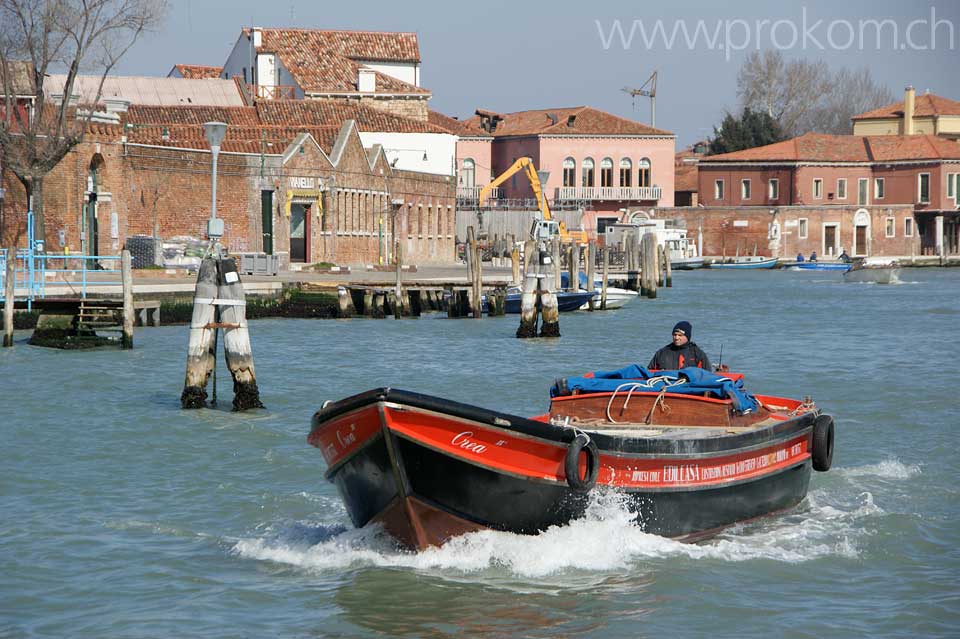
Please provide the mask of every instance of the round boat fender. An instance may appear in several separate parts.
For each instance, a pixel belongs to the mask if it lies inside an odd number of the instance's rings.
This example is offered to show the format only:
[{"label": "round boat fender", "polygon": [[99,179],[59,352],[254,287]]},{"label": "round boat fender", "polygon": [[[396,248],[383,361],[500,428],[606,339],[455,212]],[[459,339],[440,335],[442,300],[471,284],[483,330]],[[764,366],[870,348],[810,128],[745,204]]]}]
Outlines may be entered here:
[{"label": "round boat fender", "polygon": [[820,472],[828,471],[831,467],[834,447],[834,419],[828,415],[821,415],[816,418],[813,429],[812,452],[812,461],[813,469]]},{"label": "round boat fender", "polygon": [[[565,458],[564,468],[568,486],[578,492],[587,492],[594,487],[599,472],[600,464],[598,447],[586,433],[579,432],[569,446]],[[581,451],[586,453],[586,475],[581,479],[579,468],[579,460]]]}]

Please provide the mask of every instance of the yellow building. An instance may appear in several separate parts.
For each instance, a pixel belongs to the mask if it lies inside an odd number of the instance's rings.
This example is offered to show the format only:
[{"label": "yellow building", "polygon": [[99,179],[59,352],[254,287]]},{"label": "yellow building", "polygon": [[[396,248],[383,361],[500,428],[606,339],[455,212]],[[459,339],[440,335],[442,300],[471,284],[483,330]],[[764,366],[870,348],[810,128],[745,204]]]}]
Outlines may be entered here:
[{"label": "yellow building", "polygon": [[908,86],[905,90],[904,100],[853,117],[853,136],[932,134],[960,141],[960,102],[928,93],[916,97],[914,87]]}]

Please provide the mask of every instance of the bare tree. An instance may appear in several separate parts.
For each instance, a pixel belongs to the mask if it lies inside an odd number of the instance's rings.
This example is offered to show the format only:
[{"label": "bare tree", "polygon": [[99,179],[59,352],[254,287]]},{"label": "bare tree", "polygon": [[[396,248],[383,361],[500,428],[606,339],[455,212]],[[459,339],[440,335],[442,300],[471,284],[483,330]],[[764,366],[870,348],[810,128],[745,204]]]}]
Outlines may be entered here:
[{"label": "bare tree", "polygon": [[[4,169],[12,171],[23,185],[35,216],[35,233],[38,238],[45,239],[45,226],[43,210],[43,179],[69,151],[82,141],[101,96],[105,78],[140,36],[160,23],[167,10],[167,0],[0,0],[0,74],[4,100],[0,125],[0,160]],[[71,104],[76,80],[81,71],[99,77],[95,95],[85,96],[82,104]],[[49,96],[44,89],[44,77],[57,70],[66,74],[61,97]],[[16,86],[14,69],[28,68],[30,94],[24,98],[21,87]]]},{"label": "bare tree", "polygon": [[738,96],[743,107],[766,112],[778,121],[786,134],[791,137],[812,131],[824,133],[845,134],[851,133],[851,116],[895,101],[889,89],[874,82],[868,69],[852,71],[843,68],[833,73],[824,62],[803,60],[787,61],[780,51],[768,50],[763,52],[754,51],[746,59],[738,73]]}]

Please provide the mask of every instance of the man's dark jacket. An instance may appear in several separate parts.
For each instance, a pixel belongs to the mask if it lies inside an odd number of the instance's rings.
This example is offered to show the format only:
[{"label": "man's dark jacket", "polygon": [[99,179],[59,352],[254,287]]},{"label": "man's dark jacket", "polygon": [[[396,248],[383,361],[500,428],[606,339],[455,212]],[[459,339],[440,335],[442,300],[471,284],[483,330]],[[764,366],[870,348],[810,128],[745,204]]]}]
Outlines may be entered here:
[{"label": "man's dark jacket", "polygon": [[698,367],[712,372],[713,368],[705,352],[692,342],[688,342],[684,345],[679,347],[671,343],[657,351],[648,365],[648,369],[669,370],[675,370],[686,367]]}]

